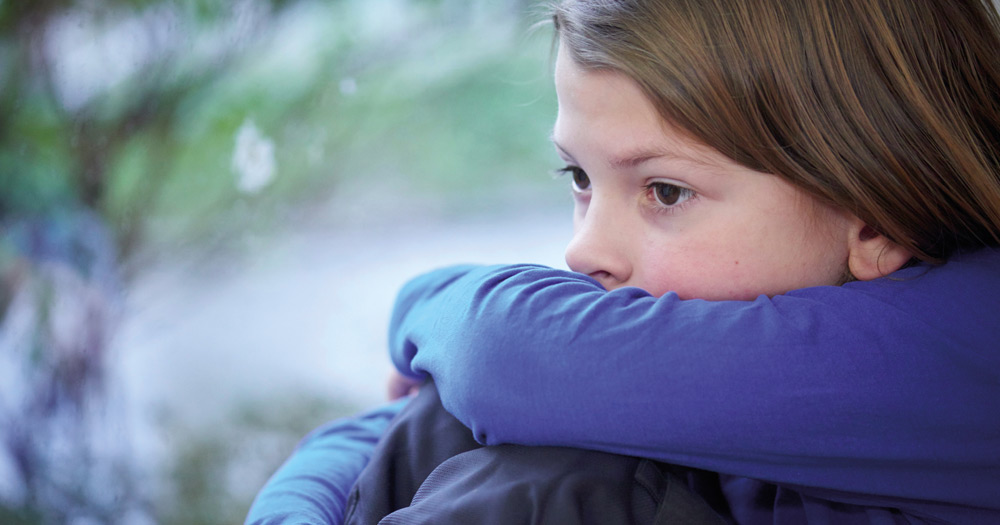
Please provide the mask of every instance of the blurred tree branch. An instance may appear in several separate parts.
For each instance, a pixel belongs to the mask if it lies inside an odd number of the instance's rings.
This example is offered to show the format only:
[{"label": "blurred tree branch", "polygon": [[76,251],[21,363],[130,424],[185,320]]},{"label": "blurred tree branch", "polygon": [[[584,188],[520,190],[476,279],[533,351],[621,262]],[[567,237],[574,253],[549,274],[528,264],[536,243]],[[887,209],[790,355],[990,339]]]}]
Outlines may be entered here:
[{"label": "blurred tree branch", "polygon": [[[203,27],[224,24],[230,18],[226,3],[191,0],[184,2],[144,0],[38,0],[0,3],[0,35],[0,43],[7,58],[0,82],[0,146],[14,162],[0,167],[0,180],[28,189],[26,195],[0,190],[0,217],[21,211],[39,211],[38,206],[65,206],[67,199],[107,216],[110,167],[133,136],[150,135],[152,167],[134,193],[125,212],[110,223],[117,230],[119,255],[128,255],[142,233],[142,215],[147,212],[169,171],[175,153],[179,108],[186,98],[225,77],[242,51],[235,46],[221,49],[202,63],[185,62],[185,45],[160,51],[125,81],[125,86],[90,98],[80,107],[68,108],[60,98],[56,84],[54,58],[46,47],[57,19],[73,12],[92,14],[96,21],[130,17],[141,21],[150,39],[159,20],[154,16],[142,18],[143,13],[155,8],[188,10]],[[66,185],[71,195],[64,194],[53,203],[25,202],[39,196],[31,187],[40,181],[24,180],[32,176],[32,169],[19,170],[41,157],[67,155]],[[15,133],[15,128],[45,113],[53,117],[44,121],[43,141]],[[260,20],[246,31],[258,40],[267,34],[266,20]],[[272,16],[291,3],[287,0],[264,2]]]}]

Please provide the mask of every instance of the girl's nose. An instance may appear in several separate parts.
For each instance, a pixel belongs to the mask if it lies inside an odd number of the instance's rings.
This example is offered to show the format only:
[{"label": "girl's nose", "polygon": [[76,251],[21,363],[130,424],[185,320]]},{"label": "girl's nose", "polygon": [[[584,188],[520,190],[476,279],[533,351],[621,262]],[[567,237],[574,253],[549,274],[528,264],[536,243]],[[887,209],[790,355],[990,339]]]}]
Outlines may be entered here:
[{"label": "girl's nose", "polygon": [[610,290],[623,286],[631,276],[632,268],[628,258],[628,232],[613,209],[594,200],[584,213],[576,217],[574,227],[574,235],[565,252],[565,260],[571,270],[588,275],[598,281],[601,285]]}]

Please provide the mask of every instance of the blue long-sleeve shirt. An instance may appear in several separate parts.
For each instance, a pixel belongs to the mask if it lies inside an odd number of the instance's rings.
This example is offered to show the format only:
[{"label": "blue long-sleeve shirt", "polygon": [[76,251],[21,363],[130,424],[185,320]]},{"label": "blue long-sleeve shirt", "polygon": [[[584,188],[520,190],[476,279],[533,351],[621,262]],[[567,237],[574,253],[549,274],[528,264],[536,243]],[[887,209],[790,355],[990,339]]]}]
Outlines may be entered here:
[{"label": "blue long-sleeve shirt", "polygon": [[[430,273],[402,290],[391,331],[393,359],[399,369],[434,377],[445,406],[485,444],[565,445],[638,456],[774,483],[801,496],[803,513],[834,509],[836,502],[901,509],[911,517],[961,522],[1000,522],[1000,250],[983,250],[954,258],[943,267],[914,266],[875,281],[805,289],[749,302],[682,300],[672,293],[657,299],[634,287],[607,292],[587,276],[535,266],[461,268]],[[732,501],[743,489],[735,488],[729,500],[737,512],[757,513],[756,502]]]},{"label": "blue long-sleeve shirt", "polygon": [[[566,445],[646,457],[727,474],[725,491],[737,520],[756,522],[945,520],[962,524],[1000,521],[1000,276],[1000,251],[985,250],[954,258],[943,267],[916,266],[872,282],[805,289],[750,302],[681,300],[671,293],[657,299],[634,287],[607,292],[587,276],[536,266],[458,267],[430,273],[410,282],[399,295],[391,329],[391,351],[397,367],[413,375],[433,374],[445,407],[471,428],[478,440],[487,444]],[[861,516],[841,504],[866,506]],[[762,505],[762,493],[773,499]]]}]

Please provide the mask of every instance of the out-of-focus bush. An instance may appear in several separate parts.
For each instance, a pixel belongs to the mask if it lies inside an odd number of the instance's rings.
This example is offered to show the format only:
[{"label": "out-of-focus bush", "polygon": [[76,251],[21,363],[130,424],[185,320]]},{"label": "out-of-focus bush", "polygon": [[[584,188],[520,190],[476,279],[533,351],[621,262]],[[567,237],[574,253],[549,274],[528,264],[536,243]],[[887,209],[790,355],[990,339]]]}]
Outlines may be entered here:
[{"label": "out-of-focus bush", "polygon": [[[363,178],[391,187],[461,191],[539,177],[539,165],[551,157],[542,137],[555,112],[545,66],[548,37],[530,38],[526,29],[533,17],[527,3],[394,0],[314,1],[263,1],[52,0],[0,3],[0,181],[0,204],[5,213],[41,212],[75,203],[94,209],[107,219],[125,255],[152,232],[158,242],[199,240],[249,220],[274,220],[306,200],[328,195],[344,180]],[[245,199],[254,199],[254,215],[248,218]]]},{"label": "out-of-focus bush", "polygon": [[322,207],[345,187],[370,185],[384,192],[390,204],[424,192],[450,195],[456,204],[513,185],[542,181],[552,156],[544,140],[556,109],[548,77],[549,35],[529,33],[536,1],[496,2],[485,0],[236,0],[0,0],[0,522],[228,521],[238,512],[212,514],[211,501],[227,502],[220,472],[231,471],[237,458],[213,449],[236,432],[267,433],[280,426],[285,444],[310,423],[257,419],[213,436],[190,436],[179,444],[171,491],[190,505],[165,513],[141,479],[141,459],[133,457],[108,372],[107,342],[114,330],[129,278],[150,261],[183,246],[220,247],[244,232],[296,221]]}]

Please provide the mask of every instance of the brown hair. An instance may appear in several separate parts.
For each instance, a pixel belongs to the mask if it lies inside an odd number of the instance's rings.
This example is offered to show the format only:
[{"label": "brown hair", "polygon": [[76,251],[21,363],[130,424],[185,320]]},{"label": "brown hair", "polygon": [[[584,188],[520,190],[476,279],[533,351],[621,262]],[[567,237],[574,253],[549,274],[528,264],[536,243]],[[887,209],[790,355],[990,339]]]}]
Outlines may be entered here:
[{"label": "brown hair", "polygon": [[618,70],[638,83],[664,119],[748,168],[779,175],[824,201],[846,209],[923,261],[941,262],[958,249],[1000,245],[1000,60],[1000,18],[989,0],[566,0],[552,8],[559,39],[581,67]]}]

